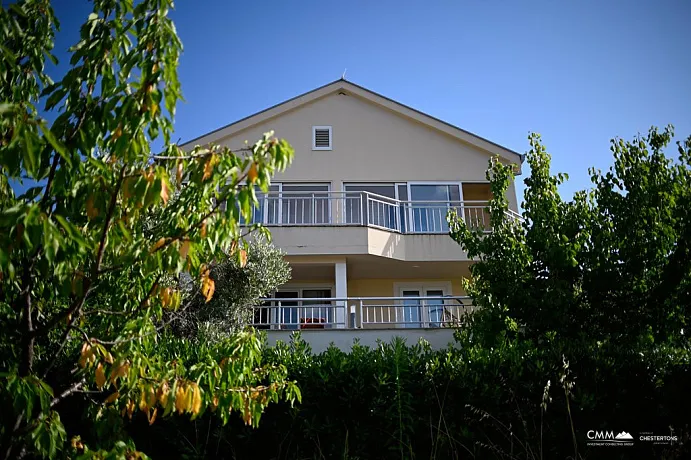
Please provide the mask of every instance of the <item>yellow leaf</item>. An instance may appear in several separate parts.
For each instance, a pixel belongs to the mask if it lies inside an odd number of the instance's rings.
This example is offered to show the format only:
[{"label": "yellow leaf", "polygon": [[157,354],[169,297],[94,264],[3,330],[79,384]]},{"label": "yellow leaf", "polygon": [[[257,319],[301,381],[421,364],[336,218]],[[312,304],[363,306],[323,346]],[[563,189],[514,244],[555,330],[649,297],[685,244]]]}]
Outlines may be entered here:
[{"label": "yellow leaf", "polygon": [[109,404],[113,402],[118,398],[120,394],[117,391],[108,396],[104,402],[105,404]]},{"label": "yellow leaf", "polygon": [[162,179],[160,196],[164,203],[166,205],[169,199],[169,192],[167,182],[166,180]]},{"label": "yellow leaf", "polygon": [[197,384],[193,384],[193,391],[191,411],[195,414],[197,414],[201,411],[202,399],[201,390]]},{"label": "yellow leaf", "polygon": [[135,179],[131,177],[129,177],[124,179],[122,188],[123,194],[123,199],[128,201],[130,197],[131,198]]},{"label": "yellow leaf", "polygon": [[142,388],[140,393],[140,397],[139,406],[140,411],[144,412],[148,411],[147,398],[146,393],[146,389]]},{"label": "yellow leaf", "polygon": [[181,384],[177,387],[176,391],[175,400],[175,407],[178,413],[179,414],[184,413],[186,406],[186,390],[185,386]]},{"label": "yellow leaf", "polygon": [[253,162],[250,166],[249,170],[248,171],[248,181],[249,183],[253,183],[257,180],[258,174],[257,167],[256,163]]},{"label": "yellow leaf", "polygon": [[189,251],[190,245],[190,240],[186,240],[181,243],[179,250],[179,254],[182,259],[186,259]]},{"label": "yellow leaf", "polygon": [[154,408],[150,415],[148,412],[147,415],[147,416],[149,420],[149,424],[152,425],[154,422],[156,418],[157,414],[157,408]]},{"label": "yellow leaf", "polygon": [[147,387],[146,395],[147,399],[147,406],[150,407],[154,407],[156,403],[157,400],[156,393],[153,388],[154,387],[148,386],[150,387]]},{"label": "yellow leaf", "polygon": [[161,295],[162,298],[161,301],[162,306],[165,308],[170,304],[170,299],[171,289],[172,288],[168,287],[164,289],[163,288]]},{"label": "yellow leaf", "polygon": [[143,174],[144,178],[150,183],[153,183],[155,176],[153,169],[154,168],[150,168],[144,173]]},{"label": "yellow leaf", "polygon": [[81,367],[85,368],[88,362],[90,362],[92,357],[93,357],[94,353],[90,344],[86,342],[82,346],[80,358],[78,362]]},{"label": "yellow leaf", "polygon": [[215,284],[214,280],[210,277],[210,273],[209,269],[203,269],[201,277],[202,284],[201,291],[205,298],[207,303],[210,301],[213,296],[215,288]]},{"label": "yellow leaf", "polygon": [[183,165],[182,161],[177,162],[176,173],[176,182],[179,188],[180,184],[181,185],[183,173]]},{"label": "yellow leaf", "polygon": [[164,381],[157,391],[157,398],[161,406],[164,408],[166,407],[168,400],[168,396],[170,391],[168,383]]},{"label": "yellow leaf", "polygon": [[96,384],[99,389],[103,387],[105,384],[106,380],[105,373],[103,367],[101,363],[99,363],[96,369],[95,376],[95,378]]},{"label": "yellow leaf", "polygon": [[180,307],[181,299],[181,295],[180,291],[175,290],[177,291],[174,291],[171,297],[171,303],[170,307],[172,310],[176,310]]},{"label": "yellow leaf", "polygon": [[166,238],[163,237],[159,239],[152,248],[150,252],[152,252],[152,253],[156,251],[163,246],[166,242]]},{"label": "yellow leaf", "polygon": [[201,228],[200,233],[202,238],[206,237],[207,233],[207,224],[206,220],[204,220],[201,225]]},{"label": "yellow leaf", "polygon": [[247,252],[243,249],[242,248],[239,252],[239,259],[240,267],[242,268],[246,266],[247,262]]},{"label": "yellow leaf", "polygon": [[105,355],[104,356],[104,360],[109,364],[113,364],[113,358],[111,353],[106,351]]},{"label": "yellow leaf", "polygon": [[112,370],[111,373],[110,378],[111,382],[116,382],[114,381],[118,378],[126,377],[129,371],[129,363],[126,361],[121,363]]},{"label": "yellow leaf", "polygon": [[98,210],[96,207],[95,208],[93,195],[90,195],[86,202],[86,208],[87,218],[92,219],[98,216]]},{"label": "yellow leaf", "polygon": [[213,173],[213,169],[218,160],[214,154],[210,154],[207,160],[204,167],[204,171],[202,179],[202,181],[204,181],[209,178],[210,178]]},{"label": "yellow leaf", "polygon": [[214,396],[211,405],[211,410],[214,411],[216,410],[219,404],[219,400],[218,396]]},{"label": "yellow leaf", "polygon": [[130,400],[128,400],[128,402],[126,406],[126,411],[129,418],[131,419],[132,417],[133,412],[135,408],[135,404],[134,401]]},{"label": "yellow leaf", "polygon": [[76,436],[72,438],[71,443],[72,447],[75,449],[80,451],[84,449],[84,445],[81,440],[79,436]]},{"label": "yellow leaf", "polygon": [[246,425],[250,425],[252,422],[252,417],[249,406],[249,402],[247,401],[246,400],[243,412],[243,420]]}]

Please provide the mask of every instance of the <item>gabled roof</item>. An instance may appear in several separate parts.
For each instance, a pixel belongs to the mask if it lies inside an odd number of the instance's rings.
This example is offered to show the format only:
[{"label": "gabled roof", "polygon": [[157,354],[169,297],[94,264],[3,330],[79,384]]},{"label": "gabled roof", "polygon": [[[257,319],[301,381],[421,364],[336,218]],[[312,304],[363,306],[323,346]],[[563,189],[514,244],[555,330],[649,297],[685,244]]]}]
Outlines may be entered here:
[{"label": "gabled roof", "polygon": [[385,108],[405,117],[421,123],[494,155],[498,155],[512,163],[516,163],[520,166],[524,159],[523,155],[479,136],[374,92],[344,79],[340,79],[290,99],[186,142],[182,146],[183,148],[217,141],[223,138],[231,136],[241,131],[295,109],[331,94],[341,92],[358,97]]}]

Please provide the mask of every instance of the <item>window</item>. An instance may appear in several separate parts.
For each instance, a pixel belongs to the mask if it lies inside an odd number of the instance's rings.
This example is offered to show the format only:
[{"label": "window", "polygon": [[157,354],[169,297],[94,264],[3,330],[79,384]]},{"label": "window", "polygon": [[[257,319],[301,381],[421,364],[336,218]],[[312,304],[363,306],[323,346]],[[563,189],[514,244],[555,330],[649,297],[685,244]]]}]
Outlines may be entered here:
[{"label": "window", "polygon": [[444,233],[448,232],[448,225],[446,221],[446,216],[449,209],[461,206],[460,188],[458,184],[429,184],[409,183],[409,192],[410,200],[408,216],[407,216],[410,221],[410,230],[416,233]]},{"label": "window", "polygon": [[312,150],[332,150],[332,126],[313,126],[312,129]]}]

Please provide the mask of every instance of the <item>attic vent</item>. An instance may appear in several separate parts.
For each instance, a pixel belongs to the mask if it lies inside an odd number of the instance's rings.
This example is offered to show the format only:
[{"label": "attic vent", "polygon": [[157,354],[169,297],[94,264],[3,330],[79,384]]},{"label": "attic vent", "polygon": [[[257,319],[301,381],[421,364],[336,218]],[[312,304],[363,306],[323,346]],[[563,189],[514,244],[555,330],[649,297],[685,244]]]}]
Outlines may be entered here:
[{"label": "attic vent", "polygon": [[313,150],[332,150],[332,126],[313,126],[312,132],[313,136]]}]

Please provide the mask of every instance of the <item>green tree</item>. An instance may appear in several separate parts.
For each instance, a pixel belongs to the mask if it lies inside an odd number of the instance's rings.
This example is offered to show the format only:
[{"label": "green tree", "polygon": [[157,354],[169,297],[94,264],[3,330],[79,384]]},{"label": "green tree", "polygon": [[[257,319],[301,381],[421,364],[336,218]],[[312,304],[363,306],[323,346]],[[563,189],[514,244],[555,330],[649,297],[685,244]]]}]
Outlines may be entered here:
[{"label": "green tree", "polygon": [[[70,70],[55,84],[45,72],[45,59],[56,61],[51,52],[58,23],[48,0],[24,0],[1,9],[0,22],[0,278],[0,459],[27,455],[54,456],[66,448],[65,440],[82,432],[66,432],[60,417],[69,406],[64,399],[84,393],[91,424],[105,423],[115,414],[132,417],[139,410],[153,423],[156,417],[177,413],[196,417],[210,409],[225,423],[236,410],[247,424],[257,425],[263,408],[272,401],[300,398],[294,383],[286,380],[285,367],[262,365],[259,338],[247,331],[208,346],[193,346],[166,333],[171,311],[184,311],[192,301],[184,300],[177,284],[165,282],[186,273],[207,302],[214,298],[213,262],[232,255],[241,261],[245,254],[244,232],[264,229],[240,227],[241,217],[250,222],[257,187],[267,192],[271,174],[288,166],[293,154],[291,146],[269,134],[238,153],[215,145],[184,151],[170,141],[176,102],[182,97],[176,71],[182,46],[168,17],[171,0],[94,0],[93,11],[81,28],[79,41],[71,49]],[[112,446],[91,438],[91,452],[78,437],[73,439],[71,456],[114,448],[122,454],[133,448],[125,439]],[[143,225],[150,213],[162,216],[155,227]],[[17,197],[12,184],[23,184],[29,188]],[[152,153],[151,141],[163,140],[163,148]],[[43,117],[48,111],[56,114],[52,124]]]},{"label": "green tree", "polygon": [[565,347],[615,344],[623,349],[648,345],[686,345],[690,315],[691,261],[689,245],[691,238],[691,137],[678,144],[678,159],[674,162],[663,153],[673,137],[672,127],[660,132],[655,128],[630,142],[619,139],[612,140],[613,165],[606,173],[591,169],[592,189],[577,192],[571,201],[562,200],[557,187],[568,177],[564,174],[550,175],[550,157],[537,134],[530,135],[531,149],[526,157],[532,174],[525,181],[526,186],[523,219],[513,220],[504,217],[509,208],[504,194],[512,177],[511,169],[497,161],[492,162],[488,174],[493,194],[489,207],[493,232],[487,235],[469,228],[455,216],[449,216],[451,236],[479,261],[471,267],[472,279],[467,287],[480,309],[472,318],[477,333],[491,345],[498,339],[515,338],[527,339],[542,345],[557,343]]},{"label": "green tree", "polygon": [[[216,263],[211,269],[211,276],[215,282],[215,295],[209,302],[199,293],[190,306],[175,323],[175,327],[183,336],[208,340],[218,340],[238,331],[253,321],[254,307],[260,304],[260,299],[268,296],[278,288],[290,280],[290,267],[281,250],[272,245],[261,237],[248,245],[246,255],[239,260],[235,257],[229,257]],[[193,290],[193,284],[187,290]]]},{"label": "green tree", "polygon": [[[553,446],[572,446],[571,457],[579,458],[586,430],[606,422],[625,424],[633,430],[672,430],[681,437],[688,430],[683,414],[691,401],[680,389],[687,382],[691,351],[687,337],[691,318],[691,255],[688,250],[691,236],[691,137],[677,144],[678,157],[675,162],[664,154],[674,135],[671,126],[662,131],[652,127],[648,133],[629,142],[615,138],[611,143],[614,165],[605,172],[591,169],[592,188],[576,192],[571,200],[562,200],[557,189],[568,176],[550,173],[550,157],[537,134],[531,134],[527,158],[531,173],[527,179],[522,219],[506,218],[509,206],[504,195],[512,178],[512,168],[492,160],[487,175],[494,196],[488,205],[493,232],[485,234],[469,227],[454,214],[449,215],[450,235],[478,262],[471,266],[472,279],[465,286],[479,308],[466,319],[466,327],[457,333],[462,349],[497,352],[502,369],[512,369],[504,383],[512,398],[520,394],[525,402],[517,419],[504,413],[503,426],[523,425],[526,439],[538,440],[539,450],[552,448],[542,444],[543,432],[561,426],[552,439]],[[477,415],[482,418],[489,407],[480,407]],[[552,407],[550,419],[544,414],[548,406]],[[682,453],[666,453],[671,459]]]}]

